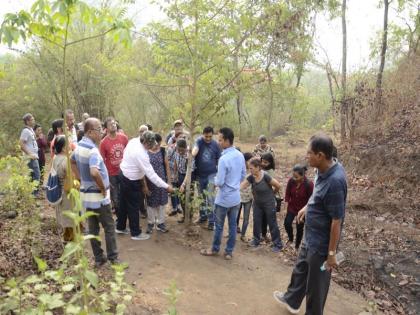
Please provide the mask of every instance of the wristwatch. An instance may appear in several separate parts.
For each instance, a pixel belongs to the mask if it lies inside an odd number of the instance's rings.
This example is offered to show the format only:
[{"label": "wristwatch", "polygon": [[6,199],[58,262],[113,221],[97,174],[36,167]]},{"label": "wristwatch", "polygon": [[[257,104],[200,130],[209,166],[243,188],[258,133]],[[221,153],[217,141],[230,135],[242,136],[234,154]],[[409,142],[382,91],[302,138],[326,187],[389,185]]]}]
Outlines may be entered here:
[{"label": "wristwatch", "polygon": [[329,251],[328,254],[328,256],[335,256],[336,255],[336,251]]}]

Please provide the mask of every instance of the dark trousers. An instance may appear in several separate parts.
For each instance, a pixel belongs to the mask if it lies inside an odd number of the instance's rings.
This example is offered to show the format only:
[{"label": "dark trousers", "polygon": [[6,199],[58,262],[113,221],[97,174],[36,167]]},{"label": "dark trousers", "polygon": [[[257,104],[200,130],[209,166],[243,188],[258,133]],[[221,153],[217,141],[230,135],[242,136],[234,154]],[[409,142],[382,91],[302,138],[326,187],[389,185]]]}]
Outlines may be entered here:
[{"label": "dark trousers", "polygon": [[110,195],[113,208],[117,214],[118,212],[118,211],[120,203],[120,176],[118,175],[111,175],[113,176],[109,176],[110,184]]},{"label": "dark trousers", "polygon": [[[177,211],[179,204],[180,206],[180,201],[178,196],[175,194],[171,194],[171,199],[172,211]],[[172,186],[175,188],[179,188],[178,183],[179,182],[172,182]]]},{"label": "dark trousers", "polygon": [[306,315],[322,315],[328,293],[331,277],[331,273],[327,271],[321,271],[320,268],[328,256],[321,255],[317,252],[308,250],[304,243],[301,249],[295,266],[293,270],[290,284],[285,295],[285,299],[290,306],[296,309],[298,309],[306,295]]},{"label": "dark trousers", "polygon": [[262,222],[264,215],[266,216],[268,223],[273,244],[278,247],[282,247],[282,244],[280,236],[279,228],[277,222],[276,211],[275,207],[268,206],[263,206],[259,205],[254,202],[253,205],[253,217],[254,221],[253,230],[253,234],[254,242],[258,244],[260,243],[261,232]]},{"label": "dark trousers", "polygon": [[[88,217],[89,234],[97,236],[99,235],[100,227],[100,223],[104,230],[106,246],[107,256],[108,260],[112,261],[118,258],[118,254],[115,233],[115,226],[112,214],[110,205],[104,205],[97,209],[86,209],[87,211],[91,211],[99,215]],[[100,241],[96,239],[91,239],[90,241],[92,249],[96,262],[102,261],[104,257],[103,252]]]},{"label": "dark trousers", "polygon": [[265,212],[262,213],[261,222],[261,233],[263,237],[265,237],[267,236],[268,228],[268,222],[267,217],[265,213]]},{"label": "dark trousers", "polygon": [[138,236],[141,232],[139,210],[143,207],[144,209],[144,195],[142,191],[142,187],[141,180],[130,180],[120,173],[120,203],[119,210],[117,213],[117,230],[125,230],[126,228],[127,219],[128,219],[130,231],[132,236]]},{"label": "dark trousers", "polygon": [[[181,187],[181,186],[185,179],[186,174],[184,174],[178,173],[178,181],[177,179],[176,187]],[[185,217],[185,196],[183,196],[184,198],[179,198],[177,197],[179,201],[178,201],[182,208],[183,216]]]},{"label": "dark trousers", "polygon": [[239,228],[239,223],[241,215],[241,211],[243,208],[243,219],[241,231],[241,236],[244,237],[246,233],[248,225],[249,225],[249,220],[250,212],[252,204],[252,201],[251,201],[243,203],[242,201],[241,203],[237,217],[237,225]]},{"label": "dark trousers", "polygon": [[[287,212],[284,222],[284,226],[286,231],[288,235],[289,242],[293,242],[294,238],[293,231],[293,222],[296,216],[296,214],[289,212]],[[304,223],[296,223],[296,230],[297,228],[296,235],[295,248],[298,249],[300,245],[303,235],[304,227]]]}]

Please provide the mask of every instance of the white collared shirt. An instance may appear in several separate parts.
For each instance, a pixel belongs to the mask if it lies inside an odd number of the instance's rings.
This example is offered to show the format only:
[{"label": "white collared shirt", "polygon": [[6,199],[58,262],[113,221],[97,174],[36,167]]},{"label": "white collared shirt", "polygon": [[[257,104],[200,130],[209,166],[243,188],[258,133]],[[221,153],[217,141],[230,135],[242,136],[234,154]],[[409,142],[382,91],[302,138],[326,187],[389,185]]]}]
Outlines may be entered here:
[{"label": "white collared shirt", "polygon": [[156,173],[150,163],[149,157],[146,150],[141,142],[139,137],[130,140],[125,148],[123,158],[120,167],[123,175],[130,180],[139,180],[146,176],[154,184],[158,187],[167,189],[169,185],[160,178]]}]

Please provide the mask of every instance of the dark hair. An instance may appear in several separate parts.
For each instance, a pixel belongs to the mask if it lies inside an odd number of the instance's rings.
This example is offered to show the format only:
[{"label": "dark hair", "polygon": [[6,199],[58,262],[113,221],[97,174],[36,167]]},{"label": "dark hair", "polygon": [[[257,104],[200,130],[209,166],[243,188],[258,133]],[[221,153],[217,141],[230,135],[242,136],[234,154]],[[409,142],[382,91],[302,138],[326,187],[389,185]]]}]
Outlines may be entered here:
[{"label": "dark hair", "polygon": [[249,160],[249,164],[255,167],[257,167],[261,168],[261,159],[258,157],[254,157]]},{"label": "dark hair", "polygon": [[176,143],[176,148],[185,148],[186,150],[187,146],[187,143],[185,139],[178,139]]},{"label": "dark hair", "polygon": [[211,133],[214,134],[214,130],[213,127],[209,126],[205,127],[203,130],[203,134]]},{"label": "dark hair", "polygon": [[243,153],[245,161],[247,162],[248,161],[253,157],[253,154],[249,152],[244,152],[246,153]]},{"label": "dark hair", "polygon": [[155,139],[157,143],[163,142],[162,141],[162,136],[160,134],[156,133],[155,134]]},{"label": "dark hair", "polygon": [[64,120],[62,119],[57,119],[52,122],[52,126],[53,134],[56,135],[57,135],[58,131],[58,128],[63,128]]},{"label": "dark hair", "polygon": [[318,153],[322,152],[325,156],[327,160],[331,160],[333,155],[333,149],[334,147],[332,139],[328,136],[324,134],[319,134],[321,135],[315,135],[311,137],[310,142],[310,148],[314,153]]},{"label": "dark hair", "polygon": [[41,125],[39,124],[35,124],[34,128],[33,129],[35,132],[36,130],[37,129],[41,127]]},{"label": "dark hair", "polygon": [[306,170],[307,172],[307,167],[299,164],[298,164],[293,167],[293,172],[297,172],[299,175],[304,176],[305,176]]},{"label": "dark hair", "polygon": [[64,135],[57,136],[54,142],[54,148],[55,154],[59,154],[63,151],[63,147],[64,149],[66,143],[66,139]]},{"label": "dark hair", "polygon": [[334,158],[338,158],[338,151],[336,147],[336,146],[333,145],[332,157]]},{"label": "dark hair", "polygon": [[26,113],[22,118],[25,125],[26,125],[29,120],[32,120],[30,119],[34,116],[30,113]]},{"label": "dark hair", "polygon": [[108,122],[115,121],[115,118],[110,116],[111,117],[107,117],[104,122],[103,125],[104,128],[108,128],[107,127]]},{"label": "dark hair", "polygon": [[233,144],[234,140],[234,134],[233,130],[227,127],[226,127],[219,129],[219,133],[221,133],[223,137],[224,140],[228,140],[231,145]]},{"label": "dark hair", "polygon": [[261,160],[265,160],[265,161],[269,162],[269,165],[266,170],[270,170],[271,169],[275,170],[275,163],[274,158],[272,154],[268,152],[261,154]]},{"label": "dark hair", "polygon": [[260,135],[258,139],[259,142],[263,142],[261,141],[267,142],[267,137],[264,135]]},{"label": "dark hair", "polygon": [[53,141],[54,136],[54,132],[52,128],[51,127],[48,131],[47,135],[47,139],[48,143],[51,143],[52,139]]},{"label": "dark hair", "polygon": [[95,118],[89,117],[91,118],[86,119],[85,123],[84,124],[84,130],[83,130],[85,135],[87,135],[88,132],[93,129],[95,120],[97,119]]},{"label": "dark hair", "polygon": [[[149,132],[150,131],[154,130],[153,129],[152,125],[147,123],[148,124],[144,124],[148,127]],[[155,135],[156,137],[156,134]]]}]

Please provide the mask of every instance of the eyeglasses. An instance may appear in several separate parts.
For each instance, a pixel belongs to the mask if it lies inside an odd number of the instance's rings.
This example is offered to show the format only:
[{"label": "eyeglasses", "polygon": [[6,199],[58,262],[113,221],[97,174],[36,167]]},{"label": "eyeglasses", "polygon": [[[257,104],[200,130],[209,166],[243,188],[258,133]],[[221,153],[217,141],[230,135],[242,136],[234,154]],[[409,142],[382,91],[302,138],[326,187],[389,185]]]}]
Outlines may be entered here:
[{"label": "eyeglasses", "polygon": [[103,127],[100,127],[91,129],[92,130],[100,132],[102,132],[103,129],[101,128]]}]

